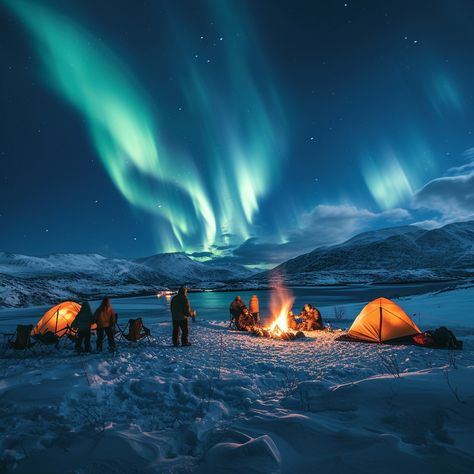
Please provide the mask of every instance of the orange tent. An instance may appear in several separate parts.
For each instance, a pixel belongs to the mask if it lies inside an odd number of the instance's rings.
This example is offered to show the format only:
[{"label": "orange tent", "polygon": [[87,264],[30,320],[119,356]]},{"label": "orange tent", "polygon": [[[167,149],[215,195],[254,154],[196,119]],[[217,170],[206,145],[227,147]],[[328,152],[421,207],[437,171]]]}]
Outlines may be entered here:
[{"label": "orange tent", "polygon": [[421,332],[417,326],[403,310],[403,309],[391,300],[384,298],[377,298],[366,305],[362,310],[354,321],[348,332],[349,337],[356,339],[373,342],[384,342],[400,338],[417,334]]},{"label": "orange tent", "polygon": [[32,334],[43,334],[49,331],[60,337],[67,334],[70,327],[81,307],[81,305],[77,303],[69,301],[66,301],[55,306],[49,309],[39,321],[33,330]]}]

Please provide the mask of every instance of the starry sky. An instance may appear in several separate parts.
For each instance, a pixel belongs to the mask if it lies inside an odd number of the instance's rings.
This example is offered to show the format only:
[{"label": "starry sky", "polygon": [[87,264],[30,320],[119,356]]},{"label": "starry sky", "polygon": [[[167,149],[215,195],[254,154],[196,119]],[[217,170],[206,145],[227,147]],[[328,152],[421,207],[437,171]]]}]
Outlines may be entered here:
[{"label": "starry sky", "polygon": [[206,0],[114,0],[0,0],[0,139],[0,251],[37,255],[58,252],[92,252],[115,257],[136,257],[180,250],[199,260],[212,258],[266,268],[320,246],[338,243],[361,231],[413,223],[429,228],[474,217],[474,1],[361,0],[357,1]]}]

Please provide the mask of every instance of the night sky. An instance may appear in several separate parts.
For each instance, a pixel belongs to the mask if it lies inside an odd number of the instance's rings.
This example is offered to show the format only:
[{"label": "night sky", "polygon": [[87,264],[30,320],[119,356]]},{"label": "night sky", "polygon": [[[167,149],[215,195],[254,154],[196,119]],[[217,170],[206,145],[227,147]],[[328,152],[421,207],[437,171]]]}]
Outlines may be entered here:
[{"label": "night sky", "polygon": [[37,255],[55,252],[94,252],[108,256],[137,257],[160,252],[183,251],[197,258],[219,258],[249,265],[270,266],[320,246],[340,242],[360,231],[414,223],[429,228],[474,217],[474,3],[470,1],[230,1],[46,0],[40,1],[0,0],[0,165],[0,251]]}]

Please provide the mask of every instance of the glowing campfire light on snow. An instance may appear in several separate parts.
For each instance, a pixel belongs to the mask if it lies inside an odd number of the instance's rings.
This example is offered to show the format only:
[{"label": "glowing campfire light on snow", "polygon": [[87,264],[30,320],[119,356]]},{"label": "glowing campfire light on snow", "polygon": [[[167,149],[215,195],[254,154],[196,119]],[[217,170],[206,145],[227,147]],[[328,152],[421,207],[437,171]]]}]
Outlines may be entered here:
[{"label": "glowing campfire light on snow", "polygon": [[280,281],[275,290],[271,293],[270,308],[270,312],[274,319],[268,329],[272,335],[279,337],[284,333],[288,333],[288,324],[287,319],[288,313],[292,308],[294,300],[293,296]]}]

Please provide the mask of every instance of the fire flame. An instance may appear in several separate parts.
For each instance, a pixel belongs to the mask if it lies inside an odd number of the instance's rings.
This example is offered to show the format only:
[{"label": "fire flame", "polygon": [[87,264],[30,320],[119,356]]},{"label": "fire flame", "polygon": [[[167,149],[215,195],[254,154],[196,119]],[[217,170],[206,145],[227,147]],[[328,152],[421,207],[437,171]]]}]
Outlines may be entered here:
[{"label": "fire flame", "polygon": [[279,335],[288,331],[287,317],[289,312],[292,308],[294,300],[293,296],[284,285],[280,282],[271,296],[270,305],[270,312],[273,317],[273,321],[270,326],[269,330],[276,335]]}]

